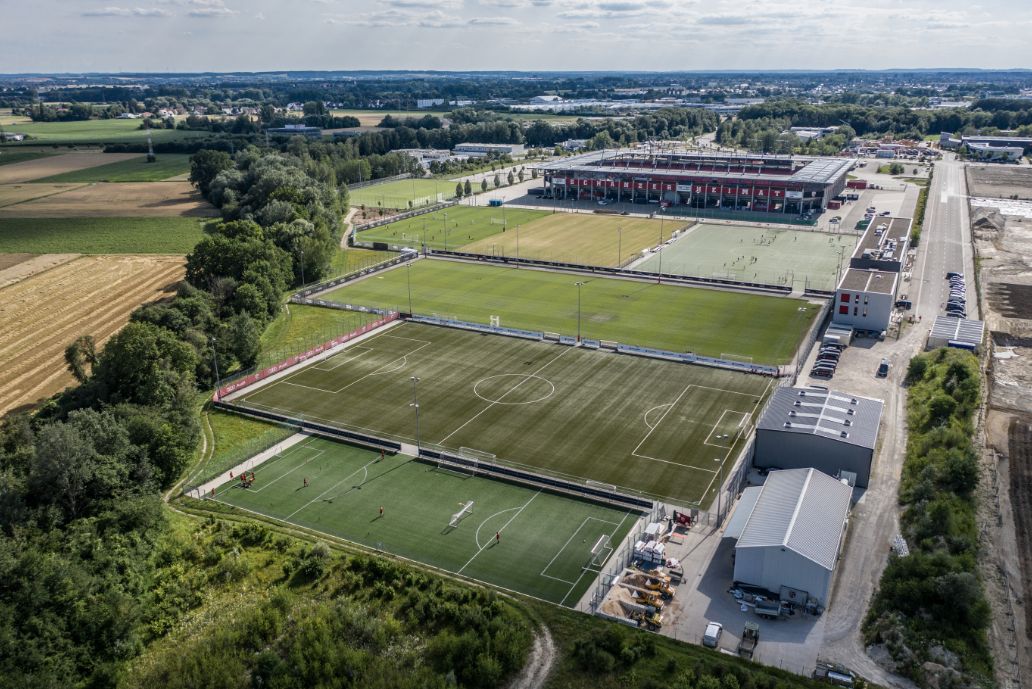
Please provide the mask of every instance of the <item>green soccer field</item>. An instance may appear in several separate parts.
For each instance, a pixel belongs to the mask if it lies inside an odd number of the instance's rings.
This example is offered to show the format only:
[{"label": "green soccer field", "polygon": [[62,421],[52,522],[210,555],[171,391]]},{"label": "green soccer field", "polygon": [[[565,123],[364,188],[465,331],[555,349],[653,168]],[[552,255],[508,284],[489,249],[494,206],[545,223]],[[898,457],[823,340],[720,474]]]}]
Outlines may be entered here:
[{"label": "green soccer field", "polygon": [[500,316],[501,326],[576,335],[579,309],[576,282],[581,280],[581,332],[584,337],[717,357],[750,357],[755,363],[780,364],[790,361],[803,335],[820,309],[802,300],[738,292],[575,275],[435,259],[420,259],[410,266],[385,271],[324,294],[323,298],[344,303],[408,311],[408,274],[411,270],[412,306],[416,314],[445,316],[486,324],[492,315]]},{"label": "green soccer field", "polygon": [[416,442],[412,376],[418,377],[420,445],[450,449],[470,448],[496,456],[499,461],[549,475],[595,481],[680,504],[702,504],[714,498],[719,473],[745,440],[754,414],[767,393],[771,378],[556,344],[408,323],[392,327],[286,376],[256,388],[246,389],[232,401],[242,407],[286,413],[292,417],[338,425],[411,444]]},{"label": "green soccer field", "polygon": [[34,183],[119,182],[151,182],[164,180],[187,173],[190,169],[189,154],[162,154],[157,156],[155,162],[148,163],[145,156],[133,159],[121,161],[33,180]]},{"label": "green soccer field", "polygon": [[813,231],[781,229],[746,225],[727,225],[702,223],[692,228],[678,240],[647,260],[635,266],[638,271],[657,272],[661,264],[663,273],[704,277],[717,277],[770,284],[789,285],[801,290],[807,288],[834,290],[840,266],[847,264],[858,238],[854,233],[833,234]]},{"label": "green soccer field", "polygon": [[549,212],[529,209],[462,206],[454,206],[448,208],[399,221],[358,233],[356,239],[362,241],[385,242],[394,247],[409,247],[418,249],[424,240],[431,249],[458,250],[463,246],[490,236],[513,233],[516,225],[524,225],[548,216]]},{"label": "green soccer field", "polygon": [[383,208],[404,209],[437,203],[437,194],[441,194],[444,201],[455,196],[455,184],[446,180],[412,178],[367,186],[349,191],[349,202],[351,207]]},{"label": "green soccer field", "polygon": [[[217,488],[215,499],[247,510],[421,562],[449,571],[556,603],[575,606],[613,550],[618,546],[641,515],[490,479],[469,476],[437,468],[404,455],[388,456],[381,461],[380,453],[311,437],[255,468],[255,483],[246,490],[233,480]],[[593,559],[592,550],[601,537],[608,537],[611,546],[599,548],[600,556]],[[471,510],[452,527],[449,522],[472,500]]]}]

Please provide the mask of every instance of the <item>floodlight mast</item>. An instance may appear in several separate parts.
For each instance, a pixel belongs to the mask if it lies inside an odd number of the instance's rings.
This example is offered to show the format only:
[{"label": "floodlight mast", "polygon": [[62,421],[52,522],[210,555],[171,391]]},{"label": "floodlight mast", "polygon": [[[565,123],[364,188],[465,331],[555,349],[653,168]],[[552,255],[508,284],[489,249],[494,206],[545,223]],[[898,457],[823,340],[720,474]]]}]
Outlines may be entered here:
[{"label": "floodlight mast", "polygon": [[420,406],[418,402],[417,391],[417,385],[420,380],[417,376],[413,376],[409,379],[412,381],[413,395],[413,401],[409,405],[415,409],[415,425],[417,456],[420,452],[421,445],[420,442]]}]

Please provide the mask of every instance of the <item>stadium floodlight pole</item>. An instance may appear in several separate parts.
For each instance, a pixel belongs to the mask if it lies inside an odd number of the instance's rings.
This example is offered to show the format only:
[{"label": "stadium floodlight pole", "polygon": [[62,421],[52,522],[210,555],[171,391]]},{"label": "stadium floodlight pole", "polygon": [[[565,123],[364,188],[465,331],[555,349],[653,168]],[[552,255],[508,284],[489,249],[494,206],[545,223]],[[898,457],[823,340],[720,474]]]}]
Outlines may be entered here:
[{"label": "stadium floodlight pole", "polygon": [[620,268],[622,264],[622,227],[618,225],[617,227],[618,239],[618,257],[617,268]]},{"label": "stadium floodlight pole", "polygon": [[722,508],[722,496],[724,479],[723,474],[724,460],[718,458],[714,458],[714,461],[719,463],[718,472],[718,496],[717,525],[719,526],[721,522]]},{"label": "stadium floodlight pole", "polygon": [[411,379],[413,387],[413,402],[409,405],[414,408],[415,412],[416,445],[418,456],[420,449],[420,408],[417,395],[417,385],[420,379],[413,375],[410,379]]},{"label": "stadium floodlight pole", "polygon": [[663,235],[664,217],[662,214],[662,207],[659,210],[661,220],[659,238],[659,245],[657,250],[659,254],[657,277],[657,284],[661,284],[662,278],[662,261],[663,253],[662,255]]},{"label": "stadium floodlight pole", "polygon": [[581,287],[586,283],[582,281],[577,281],[575,284],[577,288],[577,342],[580,343],[581,339],[581,316],[582,312],[581,305],[582,304],[581,297]]},{"label": "stadium floodlight pole", "polygon": [[218,396],[221,388],[221,382],[217,362],[217,356],[215,347],[216,339],[213,335],[210,339],[210,343],[213,357],[213,365],[216,377],[217,386],[216,389],[216,396]]}]

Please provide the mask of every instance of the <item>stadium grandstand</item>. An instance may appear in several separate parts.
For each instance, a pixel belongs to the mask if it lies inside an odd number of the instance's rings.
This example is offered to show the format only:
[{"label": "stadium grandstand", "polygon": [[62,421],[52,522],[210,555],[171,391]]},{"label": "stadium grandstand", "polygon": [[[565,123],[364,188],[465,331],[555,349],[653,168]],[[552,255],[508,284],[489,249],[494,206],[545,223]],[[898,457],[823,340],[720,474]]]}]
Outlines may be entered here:
[{"label": "stadium grandstand", "polygon": [[776,213],[799,216],[814,215],[823,211],[829,201],[844,191],[848,172],[856,161],[851,158],[825,158],[765,155],[715,155],[675,152],[653,153],[621,150],[593,152],[538,165],[543,172],[545,198],[652,204],[730,211]]}]

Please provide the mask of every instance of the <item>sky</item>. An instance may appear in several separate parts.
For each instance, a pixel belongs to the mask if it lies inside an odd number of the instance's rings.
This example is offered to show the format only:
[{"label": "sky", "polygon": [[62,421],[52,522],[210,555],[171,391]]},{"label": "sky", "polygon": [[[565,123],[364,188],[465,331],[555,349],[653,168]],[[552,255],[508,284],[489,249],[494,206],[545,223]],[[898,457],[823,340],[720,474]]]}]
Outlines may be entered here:
[{"label": "sky", "polygon": [[304,69],[575,70],[642,70],[904,68],[961,67],[1032,68],[1032,3],[1028,0],[695,0],[0,0],[0,13],[6,26],[0,45],[0,72],[167,71],[258,71]]}]

